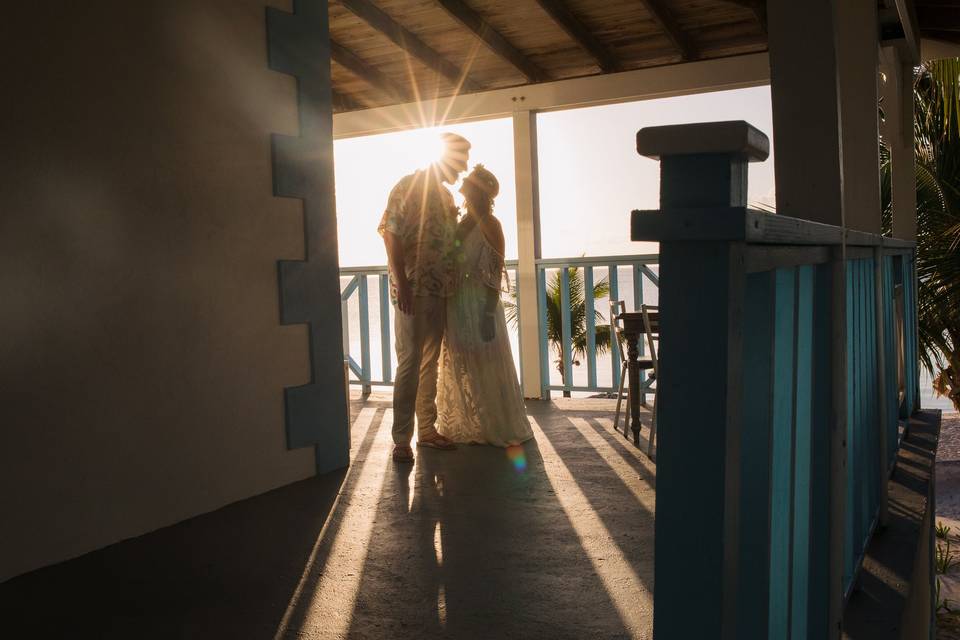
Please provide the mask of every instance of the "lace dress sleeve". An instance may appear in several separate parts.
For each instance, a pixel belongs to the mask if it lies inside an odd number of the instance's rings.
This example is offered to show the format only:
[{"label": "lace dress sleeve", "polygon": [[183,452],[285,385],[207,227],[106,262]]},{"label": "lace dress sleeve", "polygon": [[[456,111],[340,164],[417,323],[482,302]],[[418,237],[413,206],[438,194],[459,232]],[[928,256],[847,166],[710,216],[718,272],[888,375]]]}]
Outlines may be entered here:
[{"label": "lace dress sleeve", "polygon": [[509,292],[509,286],[504,266],[504,256],[497,252],[484,237],[475,268],[477,276],[482,284],[489,288],[505,292]]}]

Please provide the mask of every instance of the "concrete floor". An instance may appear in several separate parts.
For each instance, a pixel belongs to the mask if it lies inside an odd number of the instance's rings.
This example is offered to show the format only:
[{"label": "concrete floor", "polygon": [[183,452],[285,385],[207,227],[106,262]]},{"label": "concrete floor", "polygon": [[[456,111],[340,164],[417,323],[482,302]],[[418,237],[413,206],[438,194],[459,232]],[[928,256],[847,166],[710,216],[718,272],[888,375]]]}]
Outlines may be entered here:
[{"label": "concrete floor", "polygon": [[599,400],[563,400],[529,403],[536,439],[515,452],[471,445],[452,452],[419,450],[416,465],[396,466],[390,460],[390,410],[385,398],[372,397],[367,403],[354,402],[354,461],[349,471],[307,480],[0,585],[0,636],[12,638],[484,638],[649,638],[652,626],[654,465],[611,429],[612,402]]}]

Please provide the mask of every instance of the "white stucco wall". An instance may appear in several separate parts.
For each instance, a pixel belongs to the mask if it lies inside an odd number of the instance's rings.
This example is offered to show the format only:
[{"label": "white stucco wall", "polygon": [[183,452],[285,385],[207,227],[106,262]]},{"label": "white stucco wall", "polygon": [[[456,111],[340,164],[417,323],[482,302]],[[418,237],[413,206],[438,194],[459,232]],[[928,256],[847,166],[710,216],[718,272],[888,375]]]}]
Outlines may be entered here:
[{"label": "white stucco wall", "polygon": [[[0,37],[4,95],[0,103],[0,397],[0,580],[134,536],[313,474],[313,449],[286,450],[282,387],[306,383],[309,373],[305,326],[280,326],[276,260],[303,257],[301,202],[272,197],[270,132],[297,134],[295,79],[267,69],[264,1],[256,0],[93,0],[81,3],[59,0],[5,5]],[[290,11],[289,1],[273,4]]]}]

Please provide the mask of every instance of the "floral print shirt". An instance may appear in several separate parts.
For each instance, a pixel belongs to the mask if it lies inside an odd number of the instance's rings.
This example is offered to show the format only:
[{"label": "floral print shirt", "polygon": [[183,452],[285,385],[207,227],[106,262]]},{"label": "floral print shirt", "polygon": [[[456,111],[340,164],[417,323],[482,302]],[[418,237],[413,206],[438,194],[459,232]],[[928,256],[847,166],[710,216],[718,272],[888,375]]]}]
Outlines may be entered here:
[{"label": "floral print shirt", "polygon": [[[448,297],[454,293],[456,276],[455,259],[457,217],[458,213],[451,194],[443,185],[435,170],[430,169],[418,171],[401,179],[392,190],[378,229],[381,235],[390,232],[400,239],[404,255],[406,271],[414,296],[429,296]],[[396,303],[397,293],[395,275],[390,273],[391,300]]]}]

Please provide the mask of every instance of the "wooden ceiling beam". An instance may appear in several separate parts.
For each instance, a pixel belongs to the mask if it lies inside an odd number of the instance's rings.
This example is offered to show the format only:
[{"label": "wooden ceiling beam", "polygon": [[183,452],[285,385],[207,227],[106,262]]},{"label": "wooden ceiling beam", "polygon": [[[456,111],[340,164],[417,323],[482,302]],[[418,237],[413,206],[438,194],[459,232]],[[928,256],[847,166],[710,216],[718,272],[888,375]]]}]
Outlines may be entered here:
[{"label": "wooden ceiling beam", "polygon": [[335,111],[350,111],[360,109],[365,107],[351,97],[334,89],[331,89],[332,99],[332,105]]},{"label": "wooden ceiling beam", "polygon": [[494,53],[509,63],[522,73],[529,82],[533,83],[546,81],[550,79],[549,75],[532,62],[511,44],[482,17],[461,0],[435,0],[444,9],[456,20],[469,30]]},{"label": "wooden ceiling beam", "polygon": [[411,100],[412,93],[346,48],[337,42],[331,39],[330,43],[331,49],[331,58],[337,63],[375,89],[382,93],[391,100],[407,102]]},{"label": "wooden ceiling beam", "polygon": [[580,20],[570,9],[565,0],[537,0],[538,3],[551,18],[582,48],[593,57],[601,71],[606,73],[623,71],[622,65],[613,52],[596,37]]},{"label": "wooden ceiling beam", "polygon": [[368,0],[338,0],[342,5],[377,31],[381,33],[410,55],[432,70],[444,77],[454,85],[468,91],[482,91],[482,86],[467,78],[465,72],[427,45],[414,34],[398,23]]},{"label": "wooden ceiling beam", "polygon": [[766,0],[720,0],[722,1],[749,9],[750,9],[759,23],[764,33],[767,33],[767,23]]},{"label": "wooden ceiling beam", "polygon": [[669,39],[673,45],[679,52],[683,61],[691,61],[697,58],[695,49],[680,28],[677,22],[661,0],[640,0],[651,17]]}]

